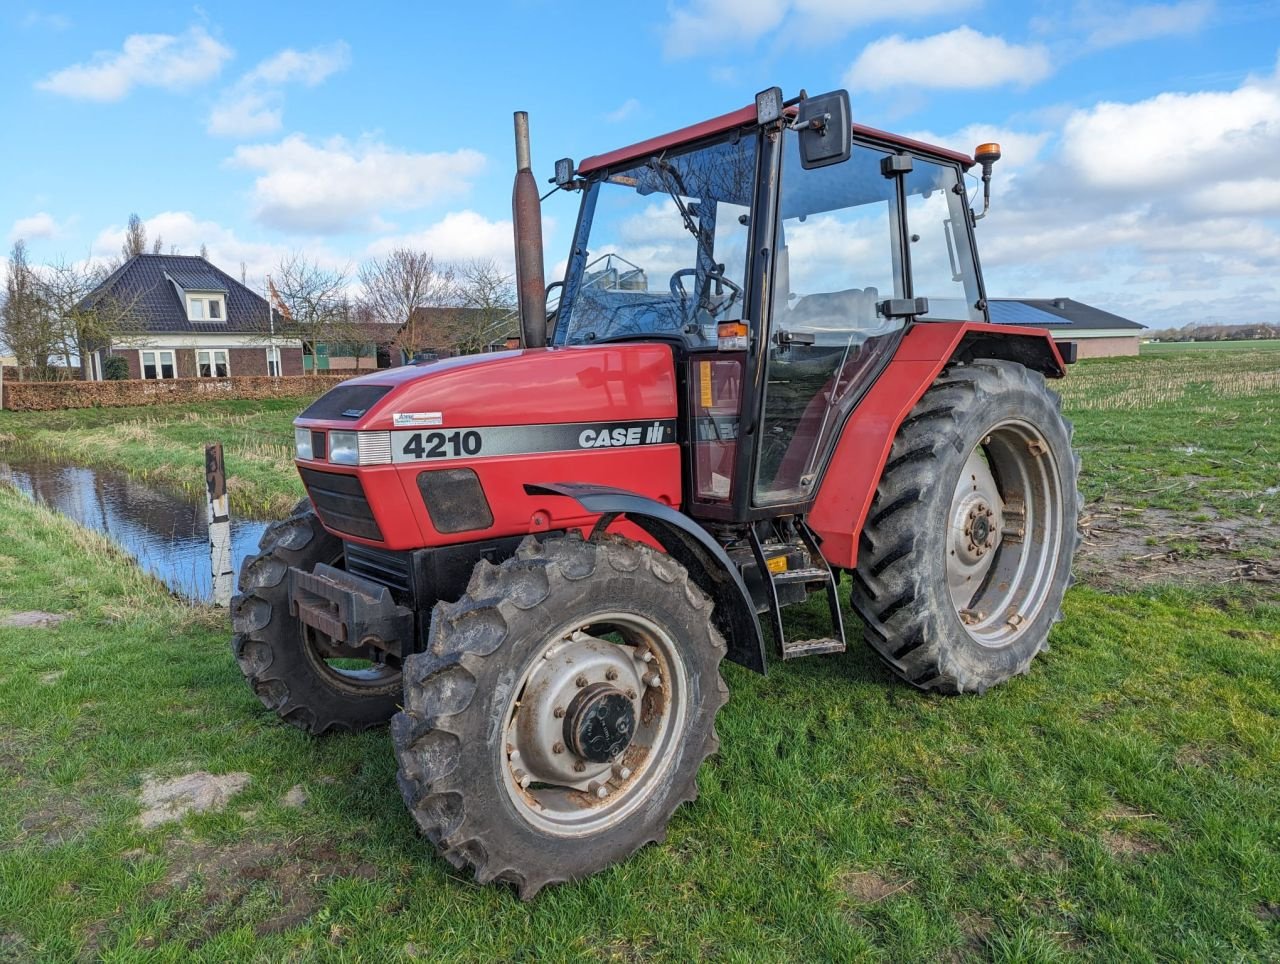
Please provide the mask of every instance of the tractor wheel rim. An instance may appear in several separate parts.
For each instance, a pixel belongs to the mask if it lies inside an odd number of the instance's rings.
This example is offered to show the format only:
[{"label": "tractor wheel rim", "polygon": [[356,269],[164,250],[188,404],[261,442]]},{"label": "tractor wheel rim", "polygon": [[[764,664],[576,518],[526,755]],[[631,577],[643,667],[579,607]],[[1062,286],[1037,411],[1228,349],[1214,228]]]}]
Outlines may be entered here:
[{"label": "tractor wheel rim", "polygon": [[573,622],[547,637],[515,686],[504,716],[504,738],[497,749],[505,791],[521,818],[539,830],[559,837],[578,837],[605,831],[628,819],[663,785],[679,755],[691,693],[688,674],[675,640],[655,622],[640,614],[605,611]]},{"label": "tractor wheel rim", "polygon": [[[308,659],[322,675],[338,686],[358,691],[374,689],[384,690],[400,679],[401,671],[398,667],[367,659],[362,652],[335,642],[326,635],[299,621],[299,629],[303,651]],[[327,564],[340,569],[345,568],[345,554],[340,554]]]},{"label": "tractor wheel rim", "polygon": [[968,457],[954,492],[947,521],[946,570],[948,589],[960,622],[975,641],[992,648],[1007,645],[1027,630],[1042,612],[1051,594],[1064,533],[1064,505],[1061,472],[1041,431],[1022,419],[1009,419],[989,427]]}]

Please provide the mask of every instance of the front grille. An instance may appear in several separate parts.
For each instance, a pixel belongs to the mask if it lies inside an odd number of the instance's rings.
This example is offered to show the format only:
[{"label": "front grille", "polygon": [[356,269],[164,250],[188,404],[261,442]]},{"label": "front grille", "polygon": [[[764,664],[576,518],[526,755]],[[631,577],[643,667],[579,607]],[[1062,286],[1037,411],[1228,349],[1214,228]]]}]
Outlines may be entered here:
[{"label": "front grille", "polygon": [[378,385],[339,385],[320,397],[302,413],[301,418],[318,419],[359,418],[377,401],[389,392],[392,386]]},{"label": "front grille", "polygon": [[349,572],[385,586],[394,592],[410,598],[413,594],[411,553],[379,549],[352,543],[345,543],[345,568]]},{"label": "front grille", "polygon": [[333,530],[376,541],[383,541],[383,536],[371,510],[359,478],[355,476],[319,471],[301,466],[300,471],[303,482],[322,522]]}]

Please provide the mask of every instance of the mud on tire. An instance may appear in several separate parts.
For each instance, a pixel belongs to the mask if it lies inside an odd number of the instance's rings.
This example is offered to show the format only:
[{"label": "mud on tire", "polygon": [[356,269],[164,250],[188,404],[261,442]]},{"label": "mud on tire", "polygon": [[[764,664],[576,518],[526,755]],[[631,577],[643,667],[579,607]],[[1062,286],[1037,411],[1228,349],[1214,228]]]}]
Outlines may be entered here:
[{"label": "mud on tire", "polygon": [[261,702],[286,722],[315,735],[333,731],[357,731],[386,723],[396,710],[401,691],[400,674],[389,669],[345,672],[332,670],[305,640],[301,625],[289,612],[289,568],[295,566],[309,572],[317,563],[338,564],[342,557],[342,542],[323,529],[308,500],[301,501],[287,520],[271,524],[261,537],[259,554],[245,561],[239,575],[239,594],[232,599],[231,611],[234,633],[230,647],[242,672]]},{"label": "mud on tire", "polygon": [[[627,857],[645,843],[661,841],[674,809],[697,796],[696,775],[702,762],[719,748],[713,718],[728,696],[718,668],[727,647],[711,623],[711,604],[674,559],[631,541],[607,535],[588,541],[571,535],[525,540],[513,557],[496,566],[482,561],[474,571],[465,595],[456,603],[435,606],[428,650],[405,661],[403,709],[390,726],[399,764],[398,781],[406,803],[423,833],[453,867],[473,869],[477,882],[507,881],[527,900],[546,885],[585,877]],[[604,636],[608,615],[622,613],[653,626],[678,643],[680,665],[664,668],[680,675],[687,702],[674,738],[653,753],[602,807],[617,806],[612,822],[602,817],[570,830],[544,824],[511,781],[511,727],[514,712],[534,714],[533,682],[555,648],[583,637],[599,648],[631,655],[642,651],[577,632],[582,626]],[[577,806],[592,808],[599,802],[583,793]],[[677,698],[663,696],[669,713]],[[574,794],[553,784],[550,793]]]},{"label": "mud on tire", "polygon": [[[898,431],[861,536],[851,599],[864,624],[866,642],[897,675],[922,689],[947,693],[980,692],[1026,670],[1036,654],[1046,647],[1049,630],[1061,617],[1060,610],[1079,540],[1078,456],[1071,448],[1072,426],[1060,413],[1060,401],[1040,374],[1008,361],[981,359],[949,368],[920,399]],[[984,468],[1000,503],[988,508],[977,493]],[[973,583],[966,582],[966,566],[971,566]],[[1043,507],[1037,508],[1037,491],[1041,491]],[[972,474],[974,494],[966,491]]]}]

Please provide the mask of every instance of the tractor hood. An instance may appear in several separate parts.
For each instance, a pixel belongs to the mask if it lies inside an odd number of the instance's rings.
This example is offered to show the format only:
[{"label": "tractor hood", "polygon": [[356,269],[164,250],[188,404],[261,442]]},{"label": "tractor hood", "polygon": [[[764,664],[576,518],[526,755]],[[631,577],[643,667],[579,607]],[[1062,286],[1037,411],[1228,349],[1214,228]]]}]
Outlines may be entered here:
[{"label": "tractor hood", "polygon": [[676,386],[672,349],[665,344],[637,343],[595,346],[517,350],[465,356],[375,372],[341,383],[304,411],[295,424],[306,427],[375,430],[528,425],[674,418],[676,414]]}]

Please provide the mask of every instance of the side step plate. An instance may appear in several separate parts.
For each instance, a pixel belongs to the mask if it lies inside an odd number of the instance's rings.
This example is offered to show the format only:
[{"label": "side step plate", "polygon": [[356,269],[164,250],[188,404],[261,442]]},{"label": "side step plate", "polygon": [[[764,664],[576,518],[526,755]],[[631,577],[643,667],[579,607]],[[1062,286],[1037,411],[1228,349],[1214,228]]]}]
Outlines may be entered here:
[{"label": "side step plate", "polygon": [[816,655],[845,652],[846,644],[839,640],[831,638],[818,638],[820,639],[796,640],[784,640],[782,648],[782,659],[787,660]]}]

